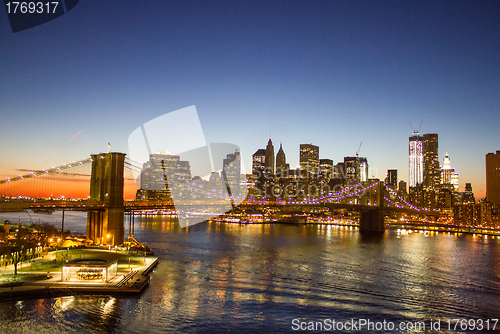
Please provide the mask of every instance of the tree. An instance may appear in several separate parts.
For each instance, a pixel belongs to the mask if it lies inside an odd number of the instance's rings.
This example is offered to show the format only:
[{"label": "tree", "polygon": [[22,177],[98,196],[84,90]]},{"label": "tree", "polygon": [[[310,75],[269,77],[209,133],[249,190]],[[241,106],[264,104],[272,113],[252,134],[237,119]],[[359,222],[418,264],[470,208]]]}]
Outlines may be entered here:
[{"label": "tree", "polygon": [[17,265],[25,259],[27,252],[29,248],[33,247],[30,241],[30,234],[29,230],[24,228],[20,227],[13,244],[10,248],[10,256],[12,260],[14,267],[14,275],[17,275]]},{"label": "tree", "polygon": [[26,248],[22,245],[16,245],[11,248],[11,252],[10,256],[12,260],[12,262],[14,266],[14,275],[17,275],[17,265],[24,259],[26,252]]}]

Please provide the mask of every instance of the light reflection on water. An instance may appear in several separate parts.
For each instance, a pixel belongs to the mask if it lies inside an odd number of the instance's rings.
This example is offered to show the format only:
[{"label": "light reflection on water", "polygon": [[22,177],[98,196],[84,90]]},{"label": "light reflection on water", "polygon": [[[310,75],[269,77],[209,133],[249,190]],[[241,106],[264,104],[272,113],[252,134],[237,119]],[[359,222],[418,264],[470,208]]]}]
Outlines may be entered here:
[{"label": "light reflection on water", "polygon": [[365,236],[350,228],[324,225],[252,225],[205,223],[182,230],[169,217],[149,216],[136,219],[136,239],[147,242],[162,260],[152,275],[151,285],[138,297],[98,296],[72,296],[42,300],[12,301],[0,303],[0,331],[52,333],[60,331],[154,333],[177,332],[263,332],[290,332],[293,318],[320,321],[326,318],[344,320],[363,318],[375,321],[427,321],[431,319],[468,318],[498,318],[500,306],[500,240],[449,234],[399,234],[391,230],[380,236]]}]

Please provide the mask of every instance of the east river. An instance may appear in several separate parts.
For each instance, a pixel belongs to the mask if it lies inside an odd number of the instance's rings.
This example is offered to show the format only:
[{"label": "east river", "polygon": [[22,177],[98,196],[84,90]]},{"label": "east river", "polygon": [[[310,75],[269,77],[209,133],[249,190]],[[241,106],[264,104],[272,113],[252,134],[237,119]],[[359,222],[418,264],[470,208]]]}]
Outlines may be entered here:
[{"label": "east river", "polygon": [[[318,322],[328,326],[333,321],[347,323],[365,319],[373,323],[392,322],[396,327],[395,332],[424,332],[423,328],[403,331],[397,331],[399,324],[424,323],[428,333],[432,322],[440,321],[441,330],[447,330],[449,319],[473,319],[471,325],[479,326],[479,319],[485,327],[487,319],[500,319],[500,239],[467,235],[414,233],[406,234],[390,231],[378,237],[362,236],[356,229],[326,225],[251,225],[204,223],[183,230],[168,217],[150,216],[136,219],[136,238],[152,247],[160,262],[152,274],[150,286],[140,295],[135,297],[77,295],[58,298],[0,302],[0,333],[53,333],[77,331],[84,333],[265,333],[292,332]],[[68,229],[85,231],[85,222],[69,216]],[[451,332],[462,332],[459,325],[453,330],[455,323],[451,322]]]}]

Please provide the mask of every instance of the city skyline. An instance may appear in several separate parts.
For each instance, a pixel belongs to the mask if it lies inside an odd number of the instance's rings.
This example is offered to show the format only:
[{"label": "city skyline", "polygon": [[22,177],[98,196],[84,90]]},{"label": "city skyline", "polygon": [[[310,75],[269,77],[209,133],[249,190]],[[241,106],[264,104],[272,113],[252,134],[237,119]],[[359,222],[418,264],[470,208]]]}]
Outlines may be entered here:
[{"label": "city skyline", "polygon": [[0,178],[12,177],[26,170],[40,170],[89,157],[93,153],[105,152],[110,142],[114,151],[127,152],[127,138],[134,129],[155,117],[192,105],[196,105],[207,142],[227,142],[239,145],[247,172],[251,165],[251,156],[257,148],[264,147],[270,131],[275,145],[281,142],[291,169],[299,164],[299,144],[310,143],[320,147],[320,159],[331,159],[335,164],[347,156],[354,156],[362,141],[360,156],[367,157],[370,167],[378,169],[377,178],[384,180],[387,169],[397,169],[399,179],[408,181],[408,140],[413,128],[422,121],[420,133],[439,133],[439,162],[448,153],[460,177],[460,191],[470,182],[478,199],[485,196],[485,155],[498,150],[500,135],[495,126],[499,120],[500,41],[499,4],[495,2],[468,3],[442,2],[367,4],[363,6],[348,2],[279,2],[256,2],[239,4],[158,2],[146,3],[82,2],[67,14],[46,24],[15,34],[11,32],[6,13],[0,15],[0,32],[2,37],[0,94],[2,122],[0,140],[1,151]]},{"label": "city skyline", "polygon": [[107,332],[182,333],[328,331],[440,332],[498,330],[500,302],[500,8],[499,0],[387,0],[383,1],[323,0],[224,1],[174,0],[74,0],[21,2],[6,0],[0,13],[0,214],[4,226],[0,226],[0,332]]}]

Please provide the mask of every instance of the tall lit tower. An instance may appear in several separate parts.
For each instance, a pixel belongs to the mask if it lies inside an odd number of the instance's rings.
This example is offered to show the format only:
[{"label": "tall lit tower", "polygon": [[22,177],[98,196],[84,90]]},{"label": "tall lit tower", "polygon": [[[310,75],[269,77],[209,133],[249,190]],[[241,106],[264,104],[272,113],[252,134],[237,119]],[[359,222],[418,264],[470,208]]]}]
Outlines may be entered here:
[{"label": "tall lit tower", "polygon": [[459,175],[455,170],[455,169],[451,167],[451,161],[447,151],[443,160],[443,166],[441,169],[441,184],[444,185],[451,185],[450,190],[455,191],[453,192],[458,192],[459,188]]},{"label": "tall lit tower", "polygon": [[411,187],[415,187],[423,183],[423,137],[417,132],[413,132],[413,135],[409,137],[409,176],[410,180],[409,185]]},{"label": "tall lit tower", "polygon": [[423,155],[424,159],[423,168],[423,184],[425,188],[430,189],[435,189],[440,182],[441,177],[439,161],[438,154],[438,134],[423,134]]},{"label": "tall lit tower", "polygon": [[451,161],[449,157],[448,152],[446,152],[445,156],[443,159],[442,175],[442,179],[441,183],[444,184],[451,184],[452,182],[452,174],[455,170],[451,168]]}]

